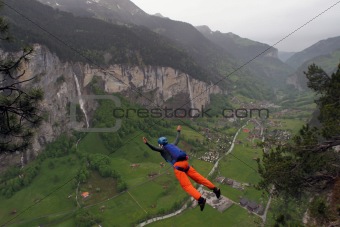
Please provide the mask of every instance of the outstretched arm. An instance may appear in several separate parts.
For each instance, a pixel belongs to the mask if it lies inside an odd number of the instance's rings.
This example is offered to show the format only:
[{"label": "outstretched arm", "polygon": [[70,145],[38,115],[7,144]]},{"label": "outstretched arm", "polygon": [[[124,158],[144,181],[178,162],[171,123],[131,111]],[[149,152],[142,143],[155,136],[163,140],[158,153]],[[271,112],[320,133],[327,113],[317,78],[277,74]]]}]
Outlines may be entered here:
[{"label": "outstretched arm", "polygon": [[181,130],[181,126],[179,125],[178,124],[177,131],[177,135],[175,141],[172,143],[175,145],[177,145],[179,141],[180,134]]},{"label": "outstretched arm", "polygon": [[161,152],[162,150],[163,152],[163,148],[156,147],[148,143],[147,139],[144,137],[143,138],[143,142],[151,149],[155,151]]}]

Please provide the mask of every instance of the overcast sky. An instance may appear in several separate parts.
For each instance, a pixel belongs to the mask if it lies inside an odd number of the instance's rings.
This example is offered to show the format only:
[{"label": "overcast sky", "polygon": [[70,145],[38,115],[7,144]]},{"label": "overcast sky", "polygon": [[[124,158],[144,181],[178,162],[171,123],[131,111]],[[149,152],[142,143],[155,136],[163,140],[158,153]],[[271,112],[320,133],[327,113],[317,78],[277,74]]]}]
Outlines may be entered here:
[{"label": "overcast sky", "polygon": [[330,9],[302,28],[276,46],[281,51],[291,51],[295,52],[300,51],[323,39],[340,36],[340,0],[235,0],[152,0],[130,0],[144,11],[149,14],[161,13],[162,15],[171,19],[190,23],[195,26],[200,25],[208,25],[214,31],[218,30],[224,33],[232,32],[242,37],[272,45],[324,11]]}]

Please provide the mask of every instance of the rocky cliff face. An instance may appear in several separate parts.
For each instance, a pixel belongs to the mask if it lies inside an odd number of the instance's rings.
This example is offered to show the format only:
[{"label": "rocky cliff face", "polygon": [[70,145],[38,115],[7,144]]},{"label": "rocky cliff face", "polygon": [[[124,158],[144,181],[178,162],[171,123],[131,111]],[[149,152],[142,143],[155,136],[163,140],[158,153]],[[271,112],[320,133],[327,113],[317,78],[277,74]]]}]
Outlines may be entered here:
[{"label": "rocky cliff face", "polygon": [[[43,108],[46,112],[46,118],[35,137],[32,148],[25,156],[25,161],[28,161],[40,151],[45,144],[52,141],[63,132],[69,131],[75,125],[71,125],[70,116],[70,104],[72,100],[79,100],[79,94],[85,95],[89,95],[89,85],[94,78],[102,80],[106,93],[122,93],[127,95],[133,93],[137,88],[142,94],[152,92],[153,95],[144,104],[154,103],[158,105],[163,106],[174,97],[180,95],[188,105],[187,107],[196,108],[207,105],[210,101],[210,94],[223,93],[220,88],[192,78],[191,76],[180,72],[175,69],[166,67],[154,67],[150,66],[140,67],[130,67],[119,65],[112,65],[105,69],[99,68],[95,66],[86,64],[65,62],[61,62],[57,56],[49,51],[46,47],[39,45],[34,46],[35,51],[29,62],[22,65],[22,70],[26,72],[22,80],[26,80],[35,76],[37,77],[33,80],[22,85],[30,87],[34,86],[43,88],[45,96],[42,104]],[[97,107],[95,102],[90,104],[85,101],[83,105],[79,104],[87,118],[91,121],[91,112]],[[88,122],[77,122],[77,127],[86,127],[87,123]]]},{"label": "rocky cliff face", "polygon": [[95,77],[101,78],[105,83],[105,91],[108,93],[114,93],[127,91],[133,89],[137,89],[143,93],[154,91],[154,96],[147,101],[163,106],[170,99],[180,94],[187,94],[188,96],[187,102],[193,108],[199,108],[206,105],[210,102],[210,94],[222,93],[222,91],[219,87],[191,78],[188,74],[182,73],[172,68],[164,67],[158,67],[146,66],[142,68],[140,67],[127,67],[119,65],[115,65],[111,66],[105,70],[103,70],[96,68],[92,68],[88,65],[84,65],[84,80],[83,87],[86,87],[91,81]]},{"label": "rocky cliff face", "polygon": [[[298,73],[295,73],[291,75],[287,78],[286,83],[290,85],[293,85],[297,90],[302,91],[306,90],[307,86],[306,87],[307,81],[307,79],[303,78],[298,75]],[[304,81],[301,80],[305,79],[304,80]]]}]

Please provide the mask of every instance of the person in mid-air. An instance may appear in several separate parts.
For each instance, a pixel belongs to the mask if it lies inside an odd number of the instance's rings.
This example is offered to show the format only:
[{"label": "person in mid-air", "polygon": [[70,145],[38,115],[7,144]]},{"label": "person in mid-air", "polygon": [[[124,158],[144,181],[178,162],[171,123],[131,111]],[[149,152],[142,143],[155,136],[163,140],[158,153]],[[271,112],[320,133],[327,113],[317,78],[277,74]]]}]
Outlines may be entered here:
[{"label": "person in mid-air", "polygon": [[189,165],[188,161],[188,157],[185,152],[179,149],[176,145],[178,145],[181,128],[180,124],[177,128],[177,136],[173,144],[169,144],[166,137],[160,137],[158,140],[159,147],[156,147],[148,143],[147,139],[143,136],[143,142],[153,150],[160,152],[161,156],[169,163],[174,166],[174,172],[176,177],[180,183],[181,187],[196,200],[197,200],[200,207],[201,211],[203,211],[206,201],[206,199],[202,197],[200,192],[192,185],[188,177],[188,176],[196,182],[203,185],[212,190],[215,194],[217,198],[220,198],[221,192],[219,188],[218,188],[212,183],[207,179],[198,173],[193,167]]}]

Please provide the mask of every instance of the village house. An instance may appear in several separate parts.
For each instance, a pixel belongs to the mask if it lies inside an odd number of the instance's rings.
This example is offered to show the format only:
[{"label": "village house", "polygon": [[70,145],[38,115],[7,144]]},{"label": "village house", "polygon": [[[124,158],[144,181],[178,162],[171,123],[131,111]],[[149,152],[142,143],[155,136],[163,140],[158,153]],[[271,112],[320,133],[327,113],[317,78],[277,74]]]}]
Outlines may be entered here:
[{"label": "village house", "polygon": [[246,198],[242,198],[240,201],[240,205],[244,207],[245,206],[248,204],[248,200]]},{"label": "village house", "polygon": [[256,203],[252,201],[250,202],[248,202],[247,207],[248,210],[254,212],[259,208],[259,205]]},{"label": "village house", "polygon": [[226,178],[224,177],[218,177],[214,180],[217,182],[223,184]]},{"label": "village house", "polygon": [[84,198],[87,198],[89,196],[89,192],[84,192],[80,195]]},{"label": "village house", "polygon": [[231,187],[234,183],[235,182],[231,179],[228,179],[228,177],[225,181],[227,185],[231,185]]}]

